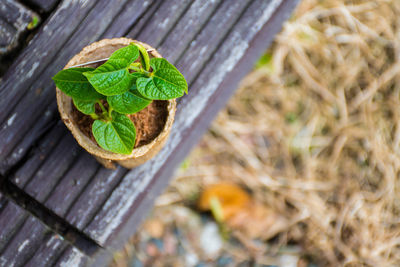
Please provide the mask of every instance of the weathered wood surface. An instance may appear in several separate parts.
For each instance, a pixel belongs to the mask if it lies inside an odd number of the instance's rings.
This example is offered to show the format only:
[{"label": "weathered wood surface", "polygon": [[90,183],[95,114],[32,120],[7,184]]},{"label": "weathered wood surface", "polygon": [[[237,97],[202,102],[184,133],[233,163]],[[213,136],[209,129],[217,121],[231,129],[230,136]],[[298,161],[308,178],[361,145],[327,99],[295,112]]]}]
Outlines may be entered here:
[{"label": "weathered wood surface", "polygon": [[61,236],[55,235],[49,235],[46,239],[41,242],[37,249],[33,254],[31,258],[26,262],[26,266],[32,267],[43,266],[51,266],[55,262],[56,262],[58,258],[61,258],[63,253],[68,249],[73,248],[69,245],[64,241],[63,241]]},{"label": "weathered wood surface", "polygon": [[[63,253],[61,257],[59,258],[55,264],[55,266],[66,267],[72,266],[77,267],[87,266],[87,265],[90,261],[90,259],[84,254],[82,252],[71,246],[69,246]],[[100,267],[101,265],[105,266],[105,263],[101,263],[103,264],[99,265]]]},{"label": "weathered wood surface", "polygon": [[42,242],[46,241],[48,232],[48,228],[40,222],[40,221],[33,217],[29,217],[18,230],[13,237],[8,243],[0,257],[1,261],[7,262],[8,266],[21,266],[25,264],[28,260],[35,252]]},{"label": "weathered wood surface", "polygon": [[[65,241],[57,234],[53,232],[39,220],[35,218],[13,202],[6,200],[0,193],[0,203],[3,203],[5,209],[0,209],[0,267],[19,266],[30,266],[34,267],[43,266],[49,266],[57,261],[62,259],[63,253],[74,248]],[[83,253],[78,253],[83,261],[88,259]],[[21,218],[22,220],[13,221],[17,218]]]},{"label": "weathered wood surface", "polygon": [[[223,106],[236,87],[238,82],[251,68],[253,63],[268,45],[297,2],[284,0],[200,1],[177,0],[156,1],[122,0],[80,1],[64,0],[5,75],[0,86],[0,172],[27,194],[41,203],[46,208],[98,243],[111,251],[120,248],[147,213],[153,200],[167,184],[174,169],[197,141],[219,109]],[[153,160],[129,172],[121,167],[114,171],[104,169],[76,144],[71,135],[59,120],[54,97],[54,87],[50,79],[75,54],[84,46],[98,39],[116,37],[123,35],[146,42],[155,47],[182,71],[189,83],[189,94],[180,100],[173,130],[166,146]],[[85,264],[87,258],[75,248],[66,246],[53,237],[46,235],[48,246],[39,242],[40,249],[29,258],[32,266],[47,254],[52,255],[47,262],[73,262]],[[26,214],[15,213],[5,205],[2,209],[0,197],[0,211],[11,215],[18,227],[4,228],[4,251],[8,248],[11,239],[27,220]],[[95,266],[103,265],[110,254],[98,248],[98,256],[91,264]],[[50,248],[61,246],[62,256]],[[0,226],[5,217],[0,214]]]},{"label": "weathered wood surface", "polygon": [[10,201],[8,201],[5,205],[0,214],[0,256],[7,247],[8,243],[12,240],[12,238],[17,232],[26,220],[28,216],[27,212],[17,205]]},{"label": "weathered wood surface", "polygon": [[27,32],[27,26],[32,20],[34,16],[38,17],[37,14],[25,6],[21,4],[14,0],[2,0],[0,3],[0,56],[5,53],[9,52],[18,45],[18,40],[23,33]]},{"label": "weathered wood surface", "polygon": [[[50,17],[47,22],[39,31],[32,40],[27,48],[23,50],[14,63],[5,74],[0,85],[0,122],[2,126],[0,133],[0,172],[4,174],[8,169],[21,159],[38,136],[32,135],[26,135],[27,131],[31,129],[35,121],[43,128],[54,115],[56,106],[54,104],[52,110],[43,111],[50,102],[47,98],[49,94],[49,89],[45,91],[42,83],[49,85],[51,82],[49,73],[47,78],[39,75],[45,70],[56,72],[56,68],[60,69],[63,65],[60,61],[60,57],[55,57],[94,4],[94,0],[83,3],[76,1],[63,1],[55,12]],[[12,151],[23,138],[26,147],[20,147],[16,150]],[[23,120],[27,121],[28,116],[30,123],[15,123]],[[38,87],[33,88],[32,85],[35,81]],[[51,61],[53,67],[47,68]],[[41,130],[35,129],[36,134]]]}]

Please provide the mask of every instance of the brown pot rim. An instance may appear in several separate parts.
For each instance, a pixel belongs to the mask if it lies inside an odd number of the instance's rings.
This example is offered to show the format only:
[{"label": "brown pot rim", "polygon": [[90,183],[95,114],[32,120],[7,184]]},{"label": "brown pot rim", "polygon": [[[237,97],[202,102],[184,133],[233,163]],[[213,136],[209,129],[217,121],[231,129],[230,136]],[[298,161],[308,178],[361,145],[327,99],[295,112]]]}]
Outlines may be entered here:
[{"label": "brown pot rim", "polygon": [[[142,157],[154,150],[159,149],[159,146],[162,146],[170,131],[173,123],[176,109],[176,99],[168,100],[169,103],[167,107],[168,115],[163,129],[157,137],[152,141],[150,143],[133,149],[132,153],[128,155],[115,153],[107,151],[100,147],[81,131],[73,119],[71,112],[72,99],[56,87],[56,93],[58,108],[62,119],[69,130],[70,130],[77,141],[83,148],[93,155],[107,160],[120,161],[138,158]],[[70,60],[64,68],[65,69],[75,65],[87,62],[91,60],[96,60],[100,58],[82,60],[89,54],[95,54],[96,49],[106,46],[121,45],[129,45],[132,41],[142,45],[147,49],[154,49],[153,51],[149,52],[152,56],[160,58],[162,57],[154,48],[147,44],[136,40],[122,37],[123,38],[104,39],[93,43],[87,46]]]}]

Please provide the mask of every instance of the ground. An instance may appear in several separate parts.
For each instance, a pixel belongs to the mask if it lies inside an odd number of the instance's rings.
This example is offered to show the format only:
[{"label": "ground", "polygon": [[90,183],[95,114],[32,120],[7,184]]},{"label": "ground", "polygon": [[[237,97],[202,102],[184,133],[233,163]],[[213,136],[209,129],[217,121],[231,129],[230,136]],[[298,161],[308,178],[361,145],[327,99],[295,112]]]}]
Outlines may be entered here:
[{"label": "ground", "polygon": [[[252,72],[243,80],[237,92],[217,118],[199,144],[182,164],[168,188],[156,201],[154,209],[125,249],[115,254],[113,266],[393,266],[400,266],[400,182],[400,0],[379,0],[373,1],[303,0],[272,46],[259,61]],[[199,202],[201,198],[209,205],[203,208]],[[224,201],[232,195],[236,202]]]}]

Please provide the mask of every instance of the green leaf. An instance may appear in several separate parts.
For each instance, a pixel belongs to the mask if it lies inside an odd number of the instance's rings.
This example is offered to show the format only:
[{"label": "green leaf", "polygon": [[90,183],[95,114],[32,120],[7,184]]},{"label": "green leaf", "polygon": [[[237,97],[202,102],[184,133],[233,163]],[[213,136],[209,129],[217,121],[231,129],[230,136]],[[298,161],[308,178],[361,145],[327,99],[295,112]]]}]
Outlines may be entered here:
[{"label": "green leaf", "polygon": [[84,72],[93,71],[93,68],[69,68],[71,69],[66,69],[59,72],[52,78],[55,83],[57,88],[58,88],[66,94],[74,99],[87,100],[96,100],[101,98],[102,96],[96,91],[83,74]]},{"label": "green leaf", "polygon": [[96,101],[88,101],[76,99],[73,99],[73,102],[76,108],[81,112],[88,115],[96,113],[95,112],[95,107]]},{"label": "green leaf", "polygon": [[132,114],[137,112],[143,109],[151,103],[153,101],[143,97],[138,91],[135,86],[132,87],[134,88],[129,91],[119,95],[112,96],[108,96],[107,99],[108,104],[116,111],[123,114]]},{"label": "green leaf", "polygon": [[134,73],[130,73],[130,74],[132,78],[132,88],[133,86],[136,90],[136,82],[138,78],[145,77],[143,78],[149,77],[145,75],[145,74],[137,72],[132,72]]},{"label": "green leaf", "polygon": [[137,43],[134,43],[134,45],[138,47],[140,55],[141,63],[143,67],[146,71],[149,71],[150,67],[150,59],[147,50],[141,45]]},{"label": "green leaf", "polygon": [[120,59],[126,60],[128,65],[129,65],[135,61],[139,56],[139,50],[137,46],[133,45],[128,45],[128,46],[121,48],[115,51],[109,58],[109,60],[113,60]]},{"label": "green leaf", "polygon": [[96,90],[97,91],[102,94],[108,96],[121,94],[129,90],[132,84],[133,76],[129,74],[128,67],[130,64],[128,60],[122,59],[109,59],[107,62],[100,66],[96,70],[89,72],[83,73]]},{"label": "green leaf", "polygon": [[188,88],[187,83],[183,75],[171,64],[167,60],[163,58],[153,58],[150,60],[150,64],[154,71],[148,78],[138,78],[136,83],[138,90],[141,94],[147,98],[157,100],[165,100],[172,99],[183,96],[184,92],[188,93]]},{"label": "green leaf", "polygon": [[112,115],[112,120],[107,122],[99,120],[95,120],[92,126],[92,131],[96,141],[103,149],[116,153],[125,154],[129,154],[132,152],[135,142],[136,135],[136,131],[134,126],[131,120],[126,116],[113,111],[111,115]]}]

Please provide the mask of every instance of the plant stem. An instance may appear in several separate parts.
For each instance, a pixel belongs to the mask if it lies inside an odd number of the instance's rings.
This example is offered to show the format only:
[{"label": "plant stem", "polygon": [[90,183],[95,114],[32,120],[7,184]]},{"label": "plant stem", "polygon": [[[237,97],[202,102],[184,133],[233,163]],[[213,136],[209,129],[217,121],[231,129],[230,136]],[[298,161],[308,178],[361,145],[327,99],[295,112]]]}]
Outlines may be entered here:
[{"label": "plant stem", "polygon": [[151,74],[151,72],[147,71],[140,67],[134,66],[131,65],[129,68],[130,69],[140,73],[142,73],[148,76],[149,78]]},{"label": "plant stem", "polygon": [[107,111],[104,106],[100,100],[95,101],[98,103],[103,112],[103,113],[107,113]]},{"label": "plant stem", "polygon": [[95,120],[99,119],[99,116],[97,114],[93,113],[94,114],[90,114],[90,116],[93,117],[91,118]]},{"label": "plant stem", "polygon": [[101,100],[97,100],[96,103],[98,103],[102,111],[101,116],[98,117],[102,119],[102,120],[109,121],[112,119],[111,114],[112,109],[110,106],[108,112],[107,110],[102,103]]},{"label": "plant stem", "polygon": [[143,69],[142,68],[142,73],[146,74],[147,76],[151,76],[152,73]]}]

